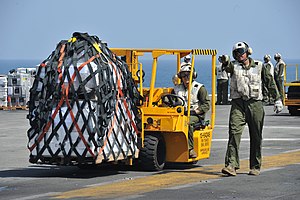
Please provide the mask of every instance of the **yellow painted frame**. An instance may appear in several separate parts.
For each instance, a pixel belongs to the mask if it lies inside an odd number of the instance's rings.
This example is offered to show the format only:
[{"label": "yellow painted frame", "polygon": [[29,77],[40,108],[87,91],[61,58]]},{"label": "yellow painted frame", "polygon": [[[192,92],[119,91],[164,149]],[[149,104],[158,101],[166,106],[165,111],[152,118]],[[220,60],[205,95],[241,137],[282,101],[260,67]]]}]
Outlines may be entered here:
[{"label": "yellow painted frame", "polygon": [[[143,128],[141,135],[142,141],[144,140],[144,134],[148,132],[158,132],[163,136],[166,144],[166,162],[191,162],[210,157],[211,142],[215,121],[215,87],[216,78],[215,76],[216,60],[217,51],[208,49],[193,49],[189,50],[169,49],[145,49],[123,48],[109,48],[118,56],[125,56],[134,80],[139,86],[139,90],[141,95],[148,98],[140,108],[142,112]],[[179,73],[181,58],[190,54],[192,55],[192,67],[191,74],[194,70],[195,60],[195,56],[202,55],[211,55],[212,89],[210,116],[210,125],[201,130],[196,130],[194,133],[194,148],[197,154],[197,158],[191,159],[189,158],[188,145],[188,127],[190,111],[186,117],[183,111],[184,109],[181,105],[175,108],[165,107],[160,103],[157,103],[162,95],[171,92],[172,88],[155,88],[155,84],[157,71],[157,65],[159,57],[163,55],[177,55],[177,63],[176,68]],[[144,55],[146,53],[151,53],[153,61],[152,64],[152,71],[150,84],[150,88],[144,88],[141,80],[136,75],[137,71],[140,70],[140,77],[142,76],[141,63],[138,68],[139,57]],[[148,120],[152,122],[150,125]],[[189,92],[192,90],[189,87]],[[190,102],[188,106],[190,108]]]},{"label": "yellow painted frame", "polygon": [[284,93],[283,104],[286,106],[300,106],[300,99],[288,99],[287,95],[285,95],[285,93],[287,89],[287,87],[291,86],[295,86],[300,87],[300,83],[297,83],[287,82],[287,67],[295,67],[295,77],[294,81],[300,80],[299,79],[299,74],[298,76],[299,70],[299,64],[288,64],[284,66],[284,80],[283,95]]}]

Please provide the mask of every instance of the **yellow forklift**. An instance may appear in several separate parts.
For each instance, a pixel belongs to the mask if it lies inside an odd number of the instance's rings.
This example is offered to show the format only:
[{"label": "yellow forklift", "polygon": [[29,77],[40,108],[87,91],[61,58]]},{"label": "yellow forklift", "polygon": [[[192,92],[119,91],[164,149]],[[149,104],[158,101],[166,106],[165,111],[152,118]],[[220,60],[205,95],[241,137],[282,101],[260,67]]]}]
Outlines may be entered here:
[{"label": "yellow forklift", "polygon": [[[116,48],[109,48],[117,56],[118,56],[127,63],[132,74],[132,76],[139,89],[140,94],[143,98],[143,101],[139,107],[141,114],[143,126],[142,131],[140,136],[142,148],[141,148],[137,159],[143,169],[150,170],[162,170],[167,162],[195,163],[199,160],[209,158],[211,149],[211,142],[215,121],[215,77],[216,59],[217,51],[208,49],[177,50],[171,49],[138,49]],[[210,110],[207,114],[207,118],[211,117],[206,124],[201,124],[194,132],[194,149],[197,155],[197,158],[189,158],[188,139],[188,127],[190,115],[190,110],[185,113],[183,104],[178,104],[178,97],[172,93],[174,87],[154,87],[157,80],[157,73],[167,70],[158,65],[161,56],[173,55],[172,57],[176,59],[176,64],[174,66],[174,72],[178,73],[180,69],[181,59],[187,55],[191,55],[191,66],[192,64],[191,75],[195,70],[195,60],[197,56],[211,56],[211,106]],[[150,54],[152,58],[151,78],[149,87],[144,87],[144,78],[143,64],[140,58]],[[189,85],[189,94],[192,91]],[[190,82],[192,82],[192,76],[190,76]],[[186,107],[190,108],[190,102]]]},{"label": "yellow forklift", "polygon": [[[284,95],[284,101],[283,99],[284,105],[288,107],[289,113],[293,116],[299,116],[300,114],[300,81],[298,75],[299,69],[299,65],[297,64],[289,64],[284,66]],[[290,76],[293,74],[294,76],[295,74],[295,78]],[[288,70],[289,72],[289,73],[287,72]]]}]

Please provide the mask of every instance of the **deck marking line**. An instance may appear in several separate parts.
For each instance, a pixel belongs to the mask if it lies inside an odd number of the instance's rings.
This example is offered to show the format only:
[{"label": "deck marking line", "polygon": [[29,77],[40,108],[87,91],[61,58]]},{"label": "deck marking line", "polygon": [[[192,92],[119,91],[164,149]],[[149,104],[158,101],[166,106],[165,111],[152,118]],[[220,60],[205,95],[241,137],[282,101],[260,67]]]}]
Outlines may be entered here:
[{"label": "deck marking line", "polygon": [[[204,180],[219,179],[223,177],[219,170],[224,167],[224,163],[215,165],[200,167],[178,171],[164,173],[160,173],[140,178],[135,179],[125,180],[119,182],[98,186],[77,189],[65,192],[63,192],[51,198],[58,199],[85,198],[101,198],[105,199],[110,198],[119,198],[127,196],[140,195],[144,193],[162,189],[170,188],[182,185],[193,184]],[[285,153],[269,156],[264,156],[262,163],[262,171],[265,170],[277,168],[295,164],[300,162],[300,151]],[[238,175],[243,175],[248,173],[249,169],[249,160],[241,160],[240,165],[241,163],[240,170],[237,171]]]}]

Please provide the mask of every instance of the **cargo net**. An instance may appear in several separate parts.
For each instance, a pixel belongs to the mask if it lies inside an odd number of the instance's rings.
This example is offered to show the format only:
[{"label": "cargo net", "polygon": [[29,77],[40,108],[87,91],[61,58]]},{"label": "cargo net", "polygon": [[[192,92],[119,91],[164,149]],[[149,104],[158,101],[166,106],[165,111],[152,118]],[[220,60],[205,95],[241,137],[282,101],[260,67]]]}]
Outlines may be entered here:
[{"label": "cargo net", "polygon": [[137,105],[139,104],[140,96],[126,64],[109,50],[106,44],[101,42],[96,36],[90,36],[85,33],[74,33],[72,39],[61,41],[49,57],[39,65],[33,85],[30,91],[29,112],[28,118],[30,123],[30,127],[27,133],[29,141],[28,146],[30,153],[30,162],[35,163],[40,162],[44,163],[68,165],[73,164],[83,164],[107,161],[114,161],[124,159],[130,156],[134,158],[138,153],[137,143],[141,125],[140,115]]}]

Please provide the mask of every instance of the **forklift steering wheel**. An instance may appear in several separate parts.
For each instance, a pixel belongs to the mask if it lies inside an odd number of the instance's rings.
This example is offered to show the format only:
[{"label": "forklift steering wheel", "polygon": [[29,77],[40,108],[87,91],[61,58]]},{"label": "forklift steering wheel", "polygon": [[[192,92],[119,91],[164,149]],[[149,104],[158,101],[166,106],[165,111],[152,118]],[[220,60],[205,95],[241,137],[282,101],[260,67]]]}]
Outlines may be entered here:
[{"label": "forklift steering wheel", "polygon": [[167,94],[163,96],[162,97],[162,102],[168,106],[170,107],[183,106],[185,105],[185,102],[183,98],[177,95],[173,94]]}]

